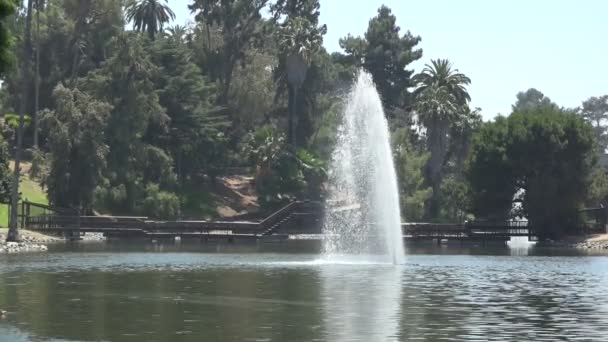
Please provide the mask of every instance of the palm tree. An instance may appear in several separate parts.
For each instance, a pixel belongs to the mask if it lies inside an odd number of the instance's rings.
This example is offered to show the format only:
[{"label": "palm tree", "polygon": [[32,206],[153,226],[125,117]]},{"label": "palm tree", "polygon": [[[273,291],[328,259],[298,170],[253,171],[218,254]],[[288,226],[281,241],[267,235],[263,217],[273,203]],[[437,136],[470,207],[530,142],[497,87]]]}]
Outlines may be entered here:
[{"label": "palm tree", "polygon": [[168,28],[165,33],[167,37],[169,37],[175,41],[182,42],[185,40],[189,33],[189,29],[185,26],[179,25],[175,25],[173,26]]},{"label": "palm tree", "polygon": [[445,59],[431,60],[431,65],[426,65],[421,74],[415,77],[418,85],[414,92],[417,100],[416,108],[420,122],[426,128],[427,136],[427,147],[431,154],[426,169],[426,175],[433,189],[433,193],[427,211],[427,218],[437,217],[439,212],[439,199],[443,165],[447,156],[450,133],[450,128],[459,121],[459,116],[466,112],[465,109],[470,98],[466,86],[471,82],[469,78],[456,69],[452,69],[452,63]]},{"label": "palm tree", "polygon": [[175,14],[167,4],[163,4],[160,0],[132,0],[126,7],[126,20],[129,22],[133,22],[133,27],[135,31],[147,32],[150,38],[153,39],[157,33],[161,32],[164,24],[175,19]]},{"label": "palm tree", "polygon": [[463,105],[471,99],[466,88],[471,82],[470,78],[458,71],[458,69],[452,69],[453,65],[448,59],[438,59],[436,60],[431,60],[431,64],[426,64],[421,74],[417,75],[415,79],[418,85],[414,93],[418,95],[425,91],[428,88],[434,85],[440,87],[445,87],[448,93],[455,97],[459,105]]},{"label": "palm tree", "polygon": [[287,82],[289,86],[288,138],[295,150],[297,143],[296,135],[297,127],[297,121],[296,116],[298,91],[306,79],[307,72],[313,55],[319,50],[322,44],[322,36],[324,33],[324,27],[319,29],[315,26],[307,19],[303,17],[298,17],[288,20],[279,32],[279,44],[284,60],[284,64]]}]

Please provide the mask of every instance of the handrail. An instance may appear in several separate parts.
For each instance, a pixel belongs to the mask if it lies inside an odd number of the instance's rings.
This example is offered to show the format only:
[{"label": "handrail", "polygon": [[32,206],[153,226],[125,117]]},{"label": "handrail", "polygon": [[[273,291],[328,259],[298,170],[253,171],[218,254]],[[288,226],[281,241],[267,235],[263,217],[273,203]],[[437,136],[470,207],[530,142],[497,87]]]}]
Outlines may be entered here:
[{"label": "handrail", "polygon": [[[263,220],[259,222],[203,221],[158,221],[150,220],[146,217],[130,216],[86,216],[80,215],[76,212],[70,212],[66,210],[64,215],[56,208],[29,202],[24,214],[25,225],[35,230],[54,229],[100,229],[98,230],[125,228],[136,228],[146,230],[154,230],[159,228],[176,229],[180,227],[192,230],[225,229],[249,230],[262,232],[272,228],[276,225],[300,210],[307,212],[313,209],[321,203],[306,201],[295,201],[286,205]],[[45,209],[40,215],[30,215],[29,206]]]},{"label": "handrail", "polygon": [[298,206],[303,202],[296,201],[290,203],[274,213],[265,219],[260,222],[259,223],[262,228],[269,228],[276,223],[282,218],[283,218],[285,213],[289,213],[295,210],[293,208]]}]

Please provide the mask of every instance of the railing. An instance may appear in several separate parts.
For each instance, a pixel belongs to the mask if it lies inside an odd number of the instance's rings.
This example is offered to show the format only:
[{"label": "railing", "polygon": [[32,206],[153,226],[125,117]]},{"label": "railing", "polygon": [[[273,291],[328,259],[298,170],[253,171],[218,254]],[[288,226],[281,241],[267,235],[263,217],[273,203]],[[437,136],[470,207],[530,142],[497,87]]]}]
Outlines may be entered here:
[{"label": "railing", "polygon": [[487,221],[482,220],[478,221],[466,221],[465,226],[469,228],[475,228],[479,227],[484,228],[497,228],[502,229],[519,228],[523,228],[528,227],[528,221]]},{"label": "railing", "polygon": [[[286,221],[303,211],[308,211],[319,208],[321,204],[314,202],[294,202],[287,205],[260,222],[216,221],[156,221],[150,220],[146,217],[86,216],[77,215],[77,211],[62,210],[48,206],[27,202],[22,209],[23,225],[33,230],[40,230],[69,231],[77,233],[90,231],[101,232],[120,232],[139,231],[145,233],[165,233],[172,234],[181,233],[208,234],[213,231],[229,232],[233,234],[254,234],[263,233],[269,229],[275,229]],[[37,215],[31,215],[35,210]]]},{"label": "railing", "polygon": [[464,226],[460,224],[446,224],[424,223],[404,223],[402,227],[403,234],[409,237],[416,238],[449,238],[447,237],[463,238],[467,236],[468,232]]}]

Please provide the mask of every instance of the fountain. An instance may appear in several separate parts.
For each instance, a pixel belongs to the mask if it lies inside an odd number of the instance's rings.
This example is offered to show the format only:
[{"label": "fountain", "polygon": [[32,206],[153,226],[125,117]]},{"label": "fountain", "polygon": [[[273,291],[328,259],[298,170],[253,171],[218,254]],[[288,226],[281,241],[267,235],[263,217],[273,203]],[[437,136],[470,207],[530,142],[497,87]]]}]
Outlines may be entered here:
[{"label": "fountain", "polygon": [[332,158],[329,175],[330,194],[326,206],[323,230],[323,254],[326,259],[352,258],[358,256],[398,264],[404,262],[404,253],[397,183],[390,143],[387,119],[384,114],[380,97],[369,74],[361,70],[355,85],[348,96],[341,125],[338,132],[338,139]]}]

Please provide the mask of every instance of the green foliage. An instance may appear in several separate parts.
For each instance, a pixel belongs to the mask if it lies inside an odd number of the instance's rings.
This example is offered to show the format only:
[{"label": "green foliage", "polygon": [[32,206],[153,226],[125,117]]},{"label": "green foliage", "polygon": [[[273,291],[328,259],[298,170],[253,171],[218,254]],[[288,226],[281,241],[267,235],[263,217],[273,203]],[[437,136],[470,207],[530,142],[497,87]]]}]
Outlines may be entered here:
[{"label": "green foliage", "polygon": [[445,92],[454,98],[455,105],[464,105],[471,100],[470,96],[466,88],[471,82],[470,78],[458,71],[458,69],[453,69],[453,63],[446,59],[431,60],[431,64],[426,64],[421,74],[416,75],[415,79],[418,85],[414,94],[422,94],[434,88],[441,89],[445,89]]},{"label": "green foliage", "polygon": [[[6,140],[11,141],[15,141],[19,125],[20,116],[16,114],[6,113],[4,115],[3,122],[1,127],[2,131],[2,135]],[[25,115],[23,116],[24,122],[24,129],[30,126],[32,121],[30,116]]]},{"label": "green foliage", "polygon": [[150,39],[154,39],[157,34],[162,31],[164,24],[175,19],[175,14],[168,5],[162,3],[162,0],[131,0],[127,3],[125,16],[128,21],[133,23],[134,30],[143,32],[147,32]]},{"label": "green foliage", "polygon": [[[520,215],[527,217],[531,225],[538,229],[541,238],[557,238],[573,230],[576,226],[577,211],[587,196],[587,191],[596,161],[595,142],[592,128],[574,113],[543,106],[533,111],[517,112],[506,118],[498,118],[495,122],[486,124],[475,138],[470,158],[467,177],[473,193],[473,210],[478,216],[488,218],[493,217],[504,218],[509,216]],[[521,212],[511,212],[512,203],[521,202]]]},{"label": "green foliage", "polygon": [[589,207],[596,207],[600,205],[608,206],[608,175],[602,167],[598,166],[592,173],[590,182],[589,189],[585,203]]},{"label": "green foliage", "polygon": [[8,148],[7,144],[0,135],[0,203],[7,203],[9,200],[12,181],[11,177],[11,173],[9,169],[9,157]]},{"label": "green foliage", "polygon": [[227,105],[233,74],[238,62],[242,61],[246,54],[247,49],[257,40],[263,37],[261,26],[262,19],[261,12],[269,0],[228,0],[219,2],[214,0],[194,0],[189,7],[192,12],[196,13],[196,21],[205,26],[208,34],[211,26],[217,26],[221,32],[221,46],[215,46],[212,52],[208,47],[207,52],[215,56],[210,59],[215,65],[208,65],[209,69],[216,68],[222,71],[216,76],[221,85],[220,95],[218,99],[219,103]]},{"label": "green foliage", "polygon": [[42,119],[43,126],[49,133],[48,146],[51,153],[50,170],[49,174],[45,181],[51,204],[60,207],[74,207],[84,209],[91,209],[93,202],[93,193],[105,169],[108,147],[104,142],[105,125],[111,109],[109,104],[97,101],[77,89],[68,89],[59,84],[54,93],[57,103],[55,110],[44,112]]},{"label": "green foliage", "polygon": [[456,69],[452,69],[452,64],[447,60],[432,60],[431,65],[426,65],[422,73],[416,76],[418,86],[415,91],[417,103],[415,107],[418,114],[419,120],[426,129],[427,145],[430,155],[426,170],[426,176],[433,189],[433,193],[428,206],[427,218],[436,218],[440,216],[440,201],[441,187],[445,166],[449,156],[450,146],[454,146],[458,139],[453,138],[461,138],[461,143],[466,143],[468,136],[464,134],[471,131],[473,122],[467,118],[471,113],[467,105],[470,98],[465,86],[470,85],[470,79]]},{"label": "green foliage", "polygon": [[349,36],[340,40],[340,45],[345,51],[351,62],[358,66],[362,66],[371,73],[389,113],[396,108],[409,108],[413,103],[407,89],[415,85],[412,79],[413,71],[406,69],[408,65],[422,57],[422,50],[415,48],[422,38],[413,35],[408,31],[402,36],[400,27],[396,23],[396,17],[388,7],[383,6],[378,9],[378,14],[370,20],[368,28],[364,38]]},{"label": "green foliage", "polygon": [[534,112],[540,110],[558,110],[559,108],[556,104],[552,102],[550,98],[546,97],[543,93],[533,87],[524,92],[520,92],[516,95],[517,99],[516,103],[512,107],[512,112]]},{"label": "green foliage", "polygon": [[0,75],[4,74],[13,66],[14,58],[11,49],[14,43],[14,39],[7,27],[8,25],[7,18],[16,12],[19,4],[19,0],[0,0]]},{"label": "green foliage", "polygon": [[410,141],[410,133],[408,129],[402,128],[393,133],[393,146],[395,163],[395,167],[397,172],[400,197],[401,210],[405,220],[412,222],[421,222],[425,213],[425,205],[432,195],[432,188],[426,185],[426,181],[423,172],[426,164],[429,158],[429,154],[413,146]]},{"label": "green foliage", "polygon": [[288,203],[303,195],[309,198],[320,198],[320,186],[326,177],[323,164],[308,151],[302,150],[295,154],[287,147],[284,135],[276,132],[272,127],[266,126],[249,135],[243,148],[243,154],[249,156],[250,160],[256,165],[255,185],[258,193],[260,206],[265,210],[272,210]]},{"label": "green foliage", "polygon": [[469,213],[471,196],[468,184],[464,181],[457,180],[455,177],[447,177],[443,179],[441,186],[441,193],[440,197],[441,205],[441,219],[442,219],[448,222],[463,222],[467,217],[467,213]]},{"label": "green foliage", "polygon": [[[144,47],[143,38],[133,34],[121,34],[113,42],[113,48],[116,52],[103,67],[88,74],[87,78],[80,80],[81,86],[112,105],[105,132],[105,140],[111,152],[108,157],[108,167],[104,177],[108,179],[110,188],[124,189],[126,193],[123,203],[106,203],[103,207],[115,208],[125,213],[132,212],[143,195],[147,182],[153,182],[164,186],[176,182],[172,169],[172,157],[162,148],[155,146],[159,137],[168,134],[168,124],[170,120],[160,103],[158,94],[155,90],[154,77],[159,71],[157,66],[153,64]],[[119,199],[122,197],[110,196],[101,197],[108,199]],[[145,168],[154,166],[154,172]]]},{"label": "green foliage", "polygon": [[[214,178],[228,166],[255,167],[256,187],[263,210],[272,210],[296,198],[323,199],[325,168],[335,142],[345,90],[350,87],[357,69],[363,67],[372,74],[389,114],[401,200],[407,220],[460,221],[472,210],[485,218],[504,218],[512,214],[513,199],[523,201],[523,214],[542,227],[554,227],[543,201],[552,205],[556,219],[571,220],[573,211],[584,199],[590,206],[608,200],[606,174],[592,167],[586,126],[574,119],[536,89],[520,93],[512,117],[498,119],[492,124],[482,125],[479,111],[468,107],[470,79],[445,59],[431,60],[420,75],[413,76],[410,65],[421,58],[420,37],[401,29],[389,7],[382,6],[371,20],[363,37],[348,36],[339,42],[346,52],[329,54],[322,46],[327,28],[319,23],[320,0],[192,0],[189,7],[196,16],[196,24],[163,29],[174,16],[165,0],[65,0],[29,1],[20,13],[9,17],[17,3],[0,0],[0,73],[4,73],[0,101],[5,112],[19,112],[34,117],[34,57],[37,48],[40,52],[39,108],[46,108],[39,150],[32,155],[35,161],[32,175],[47,181],[52,204],[77,207],[115,214],[139,214],[161,218],[213,216],[220,197],[213,193]],[[601,149],[606,149],[606,96],[587,99],[578,113],[593,125]],[[3,127],[5,140],[13,140],[18,116],[5,114]],[[7,67],[9,33],[15,37],[16,67],[11,73]],[[0,150],[0,198],[2,194],[2,160],[4,152]],[[40,17],[40,34],[34,34],[34,18]],[[290,147],[281,132],[289,132]],[[464,179],[463,170],[468,156],[468,171]],[[26,131],[26,143],[33,131]]]},{"label": "green foliage", "polygon": [[301,148],[296,154],[299,166],[306,183],[306,187],[302,195],[304,198],[312,200],[321,200],[323,195],[322,189],[323,185],[327,178],[327,174],[325,164],[324,162],[313,155],[310,151]]},{"label": "green foliage", "polygon": [[236,70],[232,84],[230,95],[232,105],[233,117],[233,131],[236,136],[241,137],[245,135],[252,127],[257,127],[261,126],[267,122],[275,106],[275,98],[276,86],[274,80],[273,70],[277,65],[277,57],[272,54],[261,49],[252,49],[248,51],[246,58],[248,62],[245,66]]},{"label": "green foliage", "polygon": [[194,177],[203,172],[208,172],[213,164],[220,164],[226,153],[226,140],[224,132],[231,125],[227,118],[220,113],[211,103],[216,97],[216,88],[208,82],[197,65],[192,62],[191,53],[181,35],[171,35],[158,40],[153,47],[151,61],[160,68],[159,72],[155,73],[154,84],[158,91],[158,102],[166,111],[169,119],[165,130],[160,132],[152,142],[166,147],[175,158],[175,166],[179,179],[183,180]]},{"label": "green foliage", "polygon": [[178,217],[180,212],[180,202],[178,197],[176,194],[169,192],[160,190],[160,187],[156,184],[149,184],[146,188],[146,193],[141,210],[141,213],[146,216],[154,218],[170,219],[174,219]]},{"label": "green foliage", "polygon": [[583,102],[580,112],[583,118],[593,125],[596,136],[601,152],[605,152],[608,147],[608,128],[605,123],[608,119],[608,95],[604,95],[599,97],[591,97]]},{"label": "green foliage", "polygon": [[31,156],[31,166],[29,172],[29,177],[33,179],[42,180],[46,180],[50,172],[50,168],[49,161],[47,156],[44,152],[39,149],[34,148],[30,150]]}]

